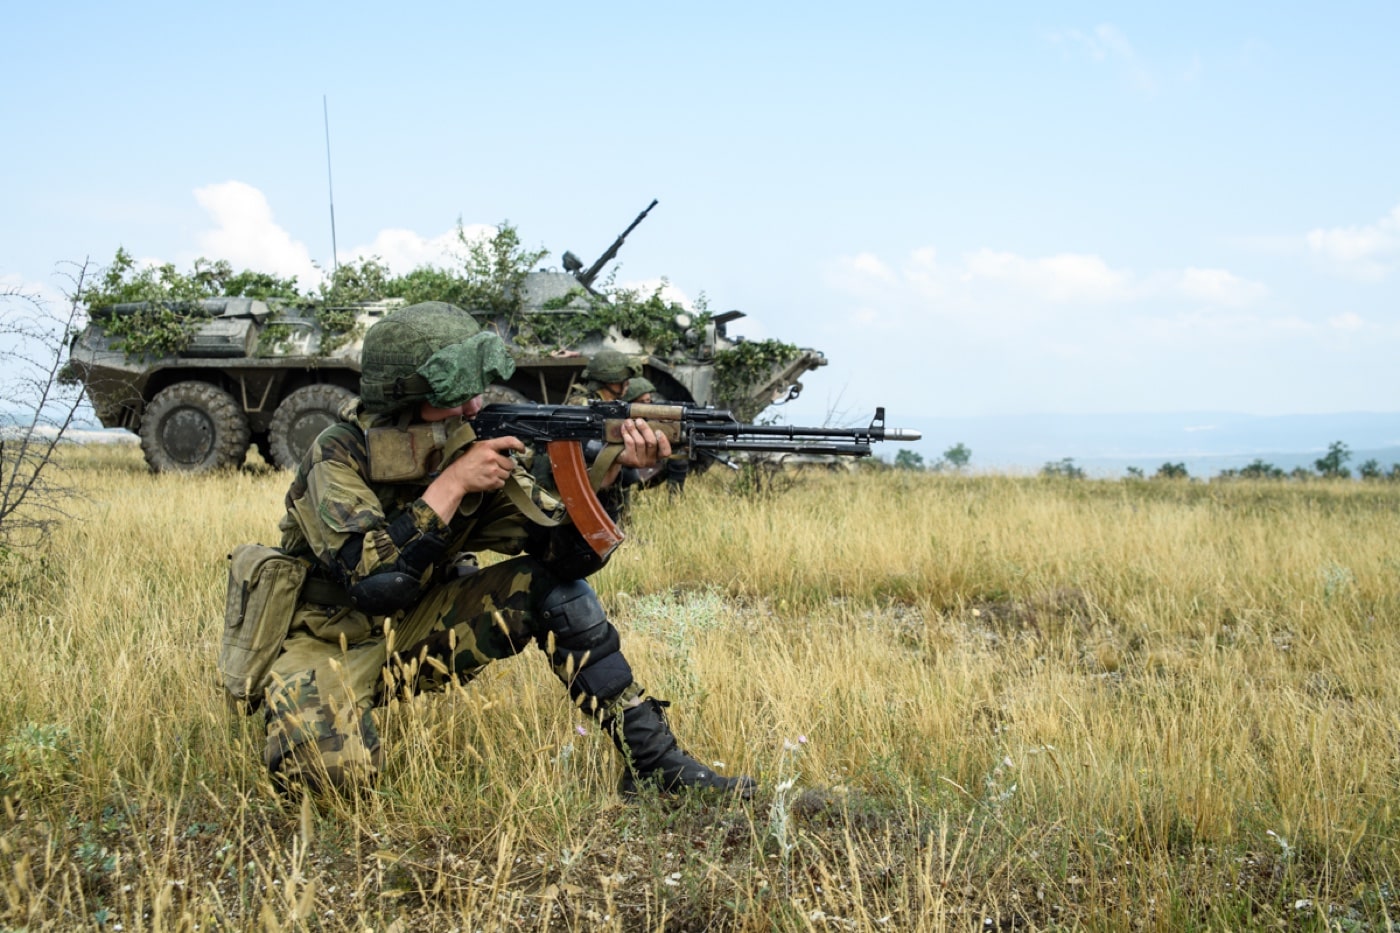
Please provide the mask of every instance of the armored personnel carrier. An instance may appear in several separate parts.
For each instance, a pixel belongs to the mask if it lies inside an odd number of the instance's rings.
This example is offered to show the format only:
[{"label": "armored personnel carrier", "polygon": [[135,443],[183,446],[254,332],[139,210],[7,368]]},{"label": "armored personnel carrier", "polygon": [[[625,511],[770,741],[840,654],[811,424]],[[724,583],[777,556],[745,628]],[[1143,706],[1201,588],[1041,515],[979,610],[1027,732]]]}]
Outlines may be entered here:
[{"label": "armored personnel carrier", "polygon": [[[328,330],[324,310],[288,301],[227,297],[167,304],[162,308],[184,326],[183,345],[167,353],[129,352],[131,323],[151,311],[149,302],[90,307],[90,323],[71,343],[68,372],[83,382],[102,425],[137,432],[147,462],[153,471],[200,472],[242,464],[252,445],[270,465],[292,469],[317,436],[358,389],[360,338],[369,324],[404,303],[396,298],[339,308],[341,328]],[[510,382],[490,387],[487,401],[560,403],[592,354],[608,346],[629,355],[666,400],[728,407],[749,421],[767,406],[797,396],[801,375],[827,362],[820,352],[771,341],[753,345],[727,335],[725,326],[744,315],[738,311],[692,314],[672,305],[668,320],[632,329],[624,318],[598,312],[606,298],[593,290],[593,281],[650,207],[588,269],[570,252],[563,255],[564,270],[540,269],[524,274],[511,312],[465,308],[485,327],[493,328],[507,340],[518,363]]]}]

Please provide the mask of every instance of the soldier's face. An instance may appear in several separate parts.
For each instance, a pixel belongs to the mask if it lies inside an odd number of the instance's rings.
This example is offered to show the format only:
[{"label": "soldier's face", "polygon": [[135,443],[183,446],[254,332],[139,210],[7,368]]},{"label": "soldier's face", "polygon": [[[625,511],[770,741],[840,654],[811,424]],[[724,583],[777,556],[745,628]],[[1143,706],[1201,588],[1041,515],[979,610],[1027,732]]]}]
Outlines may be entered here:
[{"label": "soldier's face", "polygon": [[461,405],[449,409],[439,408],[423,402],[420,409],[420,419],[427,422],[443,421],[455,417],[470,419],[476,416],[484,406],[482,396],[478,395]]}]

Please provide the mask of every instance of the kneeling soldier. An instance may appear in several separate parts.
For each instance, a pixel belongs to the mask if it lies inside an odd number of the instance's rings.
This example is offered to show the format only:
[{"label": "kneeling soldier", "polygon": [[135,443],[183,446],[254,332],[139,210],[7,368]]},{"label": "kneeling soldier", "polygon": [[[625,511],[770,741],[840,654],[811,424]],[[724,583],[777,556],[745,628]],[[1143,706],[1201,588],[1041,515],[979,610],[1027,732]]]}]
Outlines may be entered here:
[{"label": "kneeling soldier", "polygon": [[[750,777],[724,778],[680,749],[663,713],[665,703],[645,695],[621,649],[619,634],[586,579],[603,565],[572,524],[537,520],[563,518],[562,506],[516,459],[526,446],[514,437],[477,441],[469,430],[487,384],[510,376],[515,364],[498,336],[481,330],[469,314],[445,303],[433,302],[401,308],[373,325],[364,336],[360,396],[321,434],[297,470],[285,501],[281,549],[311,563],[286,639],[266,678],[266,767],[282,785],[347,790],[371,784],[382,767],[383,751],[369,711],[393,690],[412,692],[470,678],[492,661],[516,655],[532,642],[543,650],[576,706],[599,721],[623,754],[622,794],[629,795],[648,783],[665,790],[710,789],[749,797],[755,785]],[[449,443],[441,472],[405,482],[376,467],[375,428],[407,429],[438,424]],[[649,467],[670,453],[669,442],[639,420],[624,423],[623,452],[598,485],[605,506],[614,506],[612,490],[621,467]],[[495,565],[454,574],[454,555],[485,550],[516,556]]]}]

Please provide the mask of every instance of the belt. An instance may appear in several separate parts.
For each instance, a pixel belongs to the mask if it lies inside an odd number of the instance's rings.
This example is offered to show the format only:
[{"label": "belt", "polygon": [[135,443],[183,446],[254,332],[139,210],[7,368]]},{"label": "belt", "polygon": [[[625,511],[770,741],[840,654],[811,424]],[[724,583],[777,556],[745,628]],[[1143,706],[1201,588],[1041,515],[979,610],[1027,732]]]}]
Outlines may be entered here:
[{"label": "belt", "polygon": [[323,605],[338,606],[353,606],[353,602],[347,590],[339,584],[329,580],[313,576],[307,576],[300,593],[302,601]]}]

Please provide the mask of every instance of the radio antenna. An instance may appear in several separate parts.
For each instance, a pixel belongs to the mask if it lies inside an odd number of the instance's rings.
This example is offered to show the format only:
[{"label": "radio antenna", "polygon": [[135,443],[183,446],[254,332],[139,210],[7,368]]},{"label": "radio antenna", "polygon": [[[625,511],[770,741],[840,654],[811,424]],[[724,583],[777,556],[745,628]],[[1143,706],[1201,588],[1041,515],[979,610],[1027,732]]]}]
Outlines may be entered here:
[{"label": "radio antenna", "polygon": [[331,157],[327,96],[323,94],[323,114],[325,130],[327,157],[328,191],[329,195],[333,259],[333,272],[338,271],[338,251],[336,243],[336,235],[333,196],[333,182],[331,168]]}]

